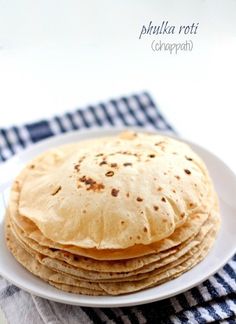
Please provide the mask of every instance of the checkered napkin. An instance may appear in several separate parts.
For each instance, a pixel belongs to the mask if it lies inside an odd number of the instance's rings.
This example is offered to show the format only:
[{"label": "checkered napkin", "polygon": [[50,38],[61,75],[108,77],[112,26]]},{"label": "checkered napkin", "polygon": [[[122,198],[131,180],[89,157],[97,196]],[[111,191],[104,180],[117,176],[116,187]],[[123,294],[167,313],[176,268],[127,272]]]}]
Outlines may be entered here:
[{"label": "checkered napkin", "polygon": [[[16,287],[0,277],[0,305],[5,314],[9,324],[44,324],[108,323],[210,323],[214,322],[231,323],[236,323],[236,256],[234,256],[220,271],[198,286],[184,293],[168,299],[136,307],[112,308],[93,308],[65,305],[34,296]],[[147,92],[139,94],[121,98],[67,113],[62,116],[57,116],[49,120],[44,120],[18,127],[14,126],[7,129],[0,129],[0,160],[4,161],[19,151],[45,138],[73,130],[84,129],[90,130],[96,127],[137,126],[160,130],[164,132],[174,133],[173,129],[163,117]]]}]

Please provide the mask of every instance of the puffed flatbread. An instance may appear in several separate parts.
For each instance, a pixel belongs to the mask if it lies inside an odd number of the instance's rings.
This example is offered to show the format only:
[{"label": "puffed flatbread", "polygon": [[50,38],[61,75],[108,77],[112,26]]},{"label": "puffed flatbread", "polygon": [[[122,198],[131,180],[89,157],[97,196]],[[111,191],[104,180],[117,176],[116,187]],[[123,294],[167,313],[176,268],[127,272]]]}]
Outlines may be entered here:
[{"label": "puffed flatbread", "polygon": [[175,278],[192,268],[206,256],[215,240],[220,224],[219,206],[218,198],[204,162],[188,145],[165,136],[130,132],[126,132],[119,135],[68,144],[45,152],[31,161],[16,178],[12,186],[6,217],[6,240],[8,248],[19,263],[32,273],[55,287],[68,292],[98,296],[127,294],[158,285]]},{"label": "puffed flatbread", "polygon": [[211,187],[211,182],[204,164],[189,146],[176,140],[158,135],[137,134],[130,137],[125,136],[104,138],[89,141],[89,145],[79,143],[78,150],[73,143],[73,150],[68,150],[68,145],[46,153],[33,161],[27,168],[27,173],[23,172],[17,179],[20,192],[18,207],[19,214],[32,221],[46,238],[60,244],[77,246],[81,248],[112,249],[125,249],[138,244],[149,245],[169,236],[186,221],[190,214],[198,212],[209,212],[209,194]]},{"label": "puffed flatbread", "polygon": [[[168,251],[164,252],[154,255],[147,257],[143,257],[144,260],[140,257],[136,262],[141,260],[144,265],[134,270],[130,267],[127,261],[123,262],[123,267],[125,271],[114,272],[113,263],[106,262],[106,272],[100,271],[94,267],[92,271],[87,269],[83,269],[77,266],[70,264],[64,260],[48,257],[46,253],[46,255],[36,251],[29,246],[25,244],[14,230],[12,227],[12,229],[19,242],[25,250],[32,254],[38,261],[47,266],[55,270],[57,270],[79,277],[80,279],[91,280],[108,280],[106,279],[115,280],[121,278],[131,277],[131,279],[136,275],[142,273],[147,273],[172,262],[184,255],[196,246],[199,245],[207,234],[213,227],[216,220],[212,216],[201,228],[198,234],[194,237],[179,246],[172,251]],[[131,264],[135,262],[134,258],[130,263]],[[96,260],[95,263],[97,265],[100,263]],[[122,261],[120,261],[120,266],[122,263]],[[148,263],[146,262],[151,261]]]}]

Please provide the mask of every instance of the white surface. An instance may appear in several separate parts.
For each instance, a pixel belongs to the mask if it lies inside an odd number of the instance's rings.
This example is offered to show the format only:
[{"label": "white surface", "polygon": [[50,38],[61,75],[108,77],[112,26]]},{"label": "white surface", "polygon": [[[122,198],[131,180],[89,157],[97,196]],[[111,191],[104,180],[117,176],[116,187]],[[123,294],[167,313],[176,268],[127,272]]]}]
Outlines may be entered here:
[{"label": "white surface", "polygon": [[[229,258],[233,255],[236,249],[235,234],[236,236],[236,220],[235,216],[236,210],[236,204],[234,194],[236,190],[236,177],[218,158],[199,146],[191,144],[192,148],[201,156],[206,163],[212,177],[220,199],[222,222],[221,228],[214,246],[206,258],[195,267],[178,278],[160,286],[132,294],[119,296],[102,296],[96,297],[71,294],[56,289],[34,276],[22,267],[14,258],[7,249],[4,238],[3,227],[3,219],[4,213],[0,213],[0,252],[1,256],[0,263],[0,274],[16,285],[35,295],[41,296],[51,300],[71,304],[96,307],[112,307],[136,305],[151,302],[172,296],[193,287],[207,278],[225,264]],[[11,161],[17,163],[16,168],[19,168],[19,164],[24,164],[35,155],[43,151],[47,148],[74,141],[90,137],[95,137],[117,133],[114,129],[106,132],[96,131],[87,133],[75,132],[45,141],[22,153]]]},{"label": "white surface", "polygon": [[7,322],[5,316],[5,315],[1,309],[0,307],[0,324],[7,324]]},{"label": "white surface", "polygon": [[[89,0],[41,0],[36,2],[29,0],[0,1],[0,128],[58,114],[91,103],[144,89],[149,90],[163,112],[173,125],[187,138],[204,145],[219,155],[236,171],[236,155],[234,150],[236,133],[235,123],[236,27],[236,0],[183,0],[179,1],[167,0],[110,1],[106,0],[97,1]],[[150,50],[150,38],[138,39],[143,24],[147,25],[151,19],[156,26],[166,19],[172,24],[189,24],[199,22],[198,34],[191,37],[194,43],[194,51],[172,55],[168,53],[155,53]],[[159,39],[178,42],[181,40],[177,35]]]}]

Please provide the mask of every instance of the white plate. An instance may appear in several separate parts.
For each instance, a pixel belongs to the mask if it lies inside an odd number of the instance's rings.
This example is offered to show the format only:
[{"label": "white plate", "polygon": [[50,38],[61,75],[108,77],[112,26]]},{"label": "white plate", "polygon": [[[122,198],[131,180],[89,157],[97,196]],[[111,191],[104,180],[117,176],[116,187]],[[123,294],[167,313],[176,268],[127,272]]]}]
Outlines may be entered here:
[{"label": "white plate", "polygon": [[[210,172],[220,199],[220,203],[222,219],[222,226],[216,242],[213,248],[205,260],[188,272],[176,279],[156,287],[139,292],[121,296],[107,297],[101,296],[97,297],[72,294],[60,291],[39,279],[30,273],[21,266],[8,251],[4,239],[4,231],[3,226],[4,210],[2,209],[0,216],[0,274],[14,284],[19,287],[35,295],[59,302],[83,306],[98,307],[108,307],[129,306],[147,303],[163,299],[177,294],[187,290],[208,278],[226,263],[235,252],[236,248],[236,201],[235,197],[236,189],[236,177],[222,161],[211,153],[196,144],[189,143],[192,147],[204,160]],[[19,154],[10,161],[0,168],[0,180],[5,176],[4,183],[1,185],[2,191],[4,186],[9,186],[10,180],[8,174],[14,176],[24,164],[36,155],[49,148],[70,142],[87,138],[110,135],[116,133],[121,130],[114,129],[110,130],[101,130],[85,132],[75,132],[46,140]]]}]

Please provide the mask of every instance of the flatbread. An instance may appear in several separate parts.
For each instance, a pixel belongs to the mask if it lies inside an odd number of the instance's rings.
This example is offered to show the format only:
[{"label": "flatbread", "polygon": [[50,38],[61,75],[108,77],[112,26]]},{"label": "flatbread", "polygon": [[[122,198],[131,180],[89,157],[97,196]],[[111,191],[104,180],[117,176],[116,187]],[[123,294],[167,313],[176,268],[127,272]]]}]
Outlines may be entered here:
[{"label": "flatbread", "polygon": [[[76,255],[62,250],[55,249],[38,244],[37,242],[25,236],[19,228],[13,222],[12,229],[17,237],[21,241],[25,244],[31,249],[40,254],[42,254],[51,258],[60,260],[78,268],[89,271],[112,272],[122,272],[133,271],[143,267],[144,266],[157,261],[170,255],[175,253],[177,249],[181,249],[194,239],[196,240],[196,237],[198,233],[193,235],[182,243],[166,250],[145,256],[136,258],[123,260],[109,261],[96,260],[81,256]],[[205,225],[210,223],[212,217],[211,215],[207,221],[202,225],[205,229]],[[195,222],[192,225],[194,226]]]},{"label": "flatbread", "polygon": [[149,245],[170,236],[179,226],[183,225],[191,213],[209,212],[209,195],[211,184],[205,165],[197,155],[185,144],[167,137],[156,135],[138,134],[126,137],[124,134],[119,137],[100,138],[89,142],[88,147],[85,141],[83,148],[80,141],[78,148],[73,143],[73,150],[68,150],[68,146],[59,148],[55,151],[48,152],[32,162],[30,167],[17,178],[20,192],[20,197],[18,206],[19,214],[32,221],[39,229],[43,236],[57,243],[76,246],[88,249],[95,248],[99,250],[108,249],[125,249],[138,244]]},{"label": "flatbread", "polygon": [[102,291],[97,291],[79,287],[76,287],[72,285],[62,284],[63,283],[58,283],[51,281],[48,282],[48,283],[56,288],[69,293],[80,294],[84,295],[97,296],[101,296],[108,295],[106,292]]},{"label": "flatbread", "polygon": [[220,224],[218,199],[204,162],[194,153],[188,145],[164,136],[129,132],[121,135],[95,139],[66,145],[46,152],[37,157],[26,166],[13,183],[6,218],[6,241],[9,249],[18,262],[32,273],[55,287],[65,291],[91,295],[117,295],[130,293],[161,284],[176,277],[189,270],[206,256],[215,240]]},{"label": "flatbread", "polygon": [[[46,255],[39,253],[32,249],[23,242],[15,232],[15,234],[23,248],[33,255],[38,261],[47,266],[55,270],[70,274],[79,277],[80,279],[93,280],[104,280],[109,279],[116,280],[117,278],[121,278],[132,277],[140,273],[146,273],[163,266],[174,261],[182,256],[191,250],[195,246],[199,245],[202,241],[206,235],[211,229],[213,227],[216,220],[212,216],[212,219],[209,219],[203,226],[198,234],[190,240],[182,244],[177,248],[172,251],[168,251],[155,255],[150,256],[148,261],[148,257],[144,258],[143,264],[144,262],[151,261],[140,267],[135,270],[130,269],[126,261],[127,266],[126,267],[123,265],[125,271],[116,272],[112,271],[108,272],[109,270],[113,270],[113,263],[111,263],[109,268],[109,262],[107,262],[106,272],[99,271],[94,267],[92,271],[83,269],[72,265],[62,260],[55,258],[51,258]],[[138,259],[142,262],[142,257]],[[133,259],[130,264],[134,263]],[[95,264],[99,264],[97,261]],[[119,262],[122,264],[122,261]]]},{"label": "flatbread", "polygon": [[169,269],[168,271],[164,271],[160,273],[155,273],[154,275],[139,281],[133,281],[117,283],[99,283],[100,287],[104,289],[109,295],[117,295],[131,293],[158,285],[176,278],[185,272],[190,270],[192,268],[202,260],[204,259],[210,250],[215,240],[217,230],[212,232],[212,236],[207,239],[204,243],[203,247],[199,251],[195,253],[188,259],[182,263],[173,268]]},{"label": "flatbread", "polygon": [[114,282],[139,281],[143,279],[147,278],[153,275],[168,271],[170,269],[174,268],[178,265],[182,263],[186,260],[190,258],[200,249],[201,249],[207,239],[211,235],[209,231],[202,243],[200,244],[190,245],[189,249],[180,250],[175,254],[170,257],[165,258],[160,260],[160,261],[146,266],[133,272],[127,273],[103,273],[99,272],[95,273],[83,273],[84,277],[81,276],[81,272],[69,265],[60,261],[54,259],[46,258],[42,258],[41,262],[48,267],[54,270],[65,274],[66,275],[70,275],[81,280],[89,280],[95,282]]},{"label": "flatbread", "polygon": [[[173,263],[176,267],[163,267],[149,275],[147,278],[135,281],[111,282],[100,282],[95,286],[95,283],[86,283],[86,281],[80,281],[68,276],[62,275],[47,268],[36,261],[32,256],[19,246],[16,240],[8,227],[6,230],[6,239],[8,247],[18,261],[31,272],[57,288],[62,290],[75,293],[93,295],[103,295],[107,294],[112,295],[116,295],[130,293],[146,288],[163,283],[177,277],[190,269],[204,258],[209,251],[215,239],[215,236],[219,227],[219,221],[214,228],[206,238],[200,248],[196,247],[192,251],[189,259],[186,254],[182,260],[177,260]],[[95,289],[91,289],[86,287],[97,287]]]},{"label": "flatbread", "polygon": [[[191,215],[187,221],[180,227],[169,237],[156,243],[152,244],[148,246],[140,245],[135,245],[134,247],[123,250],[108,250],[86,249],[81,248],[73,246],[67,246],[56,243],[42,236],[42,234],[32,222],[31,223],[27,220],[20,216],[14,217],[14,222],[16,218],[17,220],[16,226],[20,230],[23,236],[32,240],[36,242],[43,247],[60,250],[64,252],[69,252],[80,257],[84,256],[96,260],[120,260],[129,259],[161,252],[177,246],[191,237],[197,234],[200,228],[208,218],[208,213],[203,213],[199,214],[195,214]],[[214,205],[211,212],[218,212]]]},{"label": "flatbread", "polygon": [[40,263],[29,253],[23,249],[9,228],[7,228],[5,232],[6,234],[6,238],[7,246],[18,262],[22,264],[26,269],[35,275],[48,282],[49,281],[53,282],[56,284],[61,284],[72,285],[78,288],[78,290],[81,293],[91,294],[91,292],[100,295],[103,291],[98,284],[86,281],[80,281],[72,277],[63,275],[45,266]]}]

